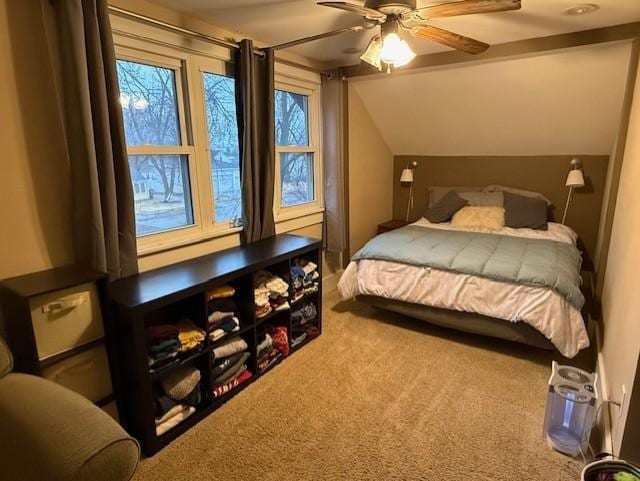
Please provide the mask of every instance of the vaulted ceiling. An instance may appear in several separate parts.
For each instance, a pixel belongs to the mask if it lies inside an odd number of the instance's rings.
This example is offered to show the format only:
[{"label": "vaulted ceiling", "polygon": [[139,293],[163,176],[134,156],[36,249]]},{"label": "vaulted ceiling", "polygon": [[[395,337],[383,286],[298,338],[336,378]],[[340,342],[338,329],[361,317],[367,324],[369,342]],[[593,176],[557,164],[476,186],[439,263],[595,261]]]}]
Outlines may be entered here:
[{"label": "vaulted ceiling", "polygon": [[360,97],[380,135],[394,155],[555,155],[582,154],[609,155],[619,126],[632,48],[630,41],[593,45],[480,62],[467,62],[442,68],[436,67],[395,74],[358,77],[350,81],[350,94]]},{"label": "vaulted ceiling", "polygon": [[[361,16],[317,5],[314,0],[151,0],[156,3],[193,15],[237,33],[239,37],[250,37],[269,44],[276,44],[345,27],[365,24]],[[582,2],[578,0],[522,0],[522,10],[436,19],[431,24],[493,44],[640,21],[640,0],[587,0],[599,3],[600,9],[593,13],[582,16],[570,16],[563,14],[564,10]],[[359,52],[364,49],[373,32],[346,33],[334,38],[320,40],[304,45],[293,47],[291,51],[311,59],[337,65],[350,65],[359,63]],[[448,48],[432,42],[407,38],[416,53],[423,54],[448,50]],[[418,0],[418,7],[441,3],[446,0]],[[345,53],[345,49],[357,48],[356,53]],[[361,5],[362,1],[348,0]]]}]

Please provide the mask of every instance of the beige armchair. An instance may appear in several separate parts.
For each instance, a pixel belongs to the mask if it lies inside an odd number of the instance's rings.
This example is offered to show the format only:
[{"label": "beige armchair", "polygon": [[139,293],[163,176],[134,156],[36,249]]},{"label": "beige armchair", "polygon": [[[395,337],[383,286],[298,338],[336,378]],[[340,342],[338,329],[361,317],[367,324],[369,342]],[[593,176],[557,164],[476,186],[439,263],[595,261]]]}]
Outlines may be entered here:
[{"label": "beige armchair", "polygon": [[83,397],[59,385],[39,377],[12,372],[12,357],[4,341],[0,337],[0,480],[14,481],[102,481],[129,480],[133,475],[139,459],[140,451],[137,441],[132,438],[107,414]]}]

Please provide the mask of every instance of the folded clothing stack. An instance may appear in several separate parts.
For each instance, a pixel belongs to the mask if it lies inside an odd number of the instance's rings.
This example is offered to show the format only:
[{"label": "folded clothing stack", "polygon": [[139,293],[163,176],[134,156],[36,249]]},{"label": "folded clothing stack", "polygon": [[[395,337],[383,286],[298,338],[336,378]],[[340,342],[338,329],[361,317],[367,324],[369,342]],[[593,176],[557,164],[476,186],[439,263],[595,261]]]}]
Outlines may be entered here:
[{"label": "folded clothing stack", "polygon": [[291,343],[293,348],[308,338],[313,337],[319,334],[319,330],[316,325],[317,314],[317,307],[312,303],[307,303],[300,308],[299,310],[293,311],[291,316],[292,324],[292,336]]},{"label": "folded clothing stack", "polygon": [[189,351],[193,349],[199,348],[205,339],[206,335],[205,331],[197,327],[187,318],[181,318],[175,326],[178,330],[178,338],[180,342],[180,351],[181,353]]},{"label": "folded clothing stack", "polygon": [[282,310],[286,310],[290,308],[288,301],[289,293],[289,285],[281,278],[267,271],[259,271],[256,275],[254,283],[254,296],[255,300],[256,316],[260,318],[265,316],[274,310],[278,311]]},{"label": "folded clothing stack", "polygon": [[318,291],[318,285],[319,274],[317,270],[318,265],[311,261],[300,258],[301,259],[295,259],[290,269],[292,286],[292,303],[303,297],[306,294]]},{"label": "folded clothing stack", "polygon": [[148,356],[148,364],[150,368],[156,368],[168,363],[177,357],[181,345],[178,336],[179,332],[176,326],[168,324],[161,324],[148,327],[145,331],[149,355]]},{"label": "folded clothing stack", "polygon": [[286,327],[280,326],[275,327],[269,327],[264,335],[262,340],[258,343],[257,348],[258,368],[261,373],[274,363],[282,356],[287,356],[289,352],[288,331]]},{"label": "folded clothing stack", "polygon": [[235,290],[232,286],[226,285],[214,288],[208,292],[208,318],[209,336],[212,341],[216,341],[231,333],[239,331],[240,327],[239,319],[236,316],[237,307],[234,298]]},{"label": "folded clothing stack", "polygon": [[246,341],[239,337],[227,341],[220,345],[212,349],[213,366],[211,374],[213,381],[213,389],[212,393],[214,398],[221,396],[251,377],[252,373],[248,369],[247,362],[249,359],[250,355]]},{"label": "folded clothing stack", "polygon": [[199,347],[205,339],[205,335],[204,331],[198,328],[188,318],[184,318],[175,324],[164,324],[154,325],[146,328],[146,336],[149,354],[148,359],[148,364],[151,369],[156,369],[174,360],[178,355]]},{"label": "folded clothing stack", "polygon": [[200,388],[201,374],[199,370],[192,366],[182,366],[169,374],[161,380],[160,384],[162,389],[154,391],[156,434],[160,436],[186,419],[195,412],[195,407],[201,403],[201,392]]}]

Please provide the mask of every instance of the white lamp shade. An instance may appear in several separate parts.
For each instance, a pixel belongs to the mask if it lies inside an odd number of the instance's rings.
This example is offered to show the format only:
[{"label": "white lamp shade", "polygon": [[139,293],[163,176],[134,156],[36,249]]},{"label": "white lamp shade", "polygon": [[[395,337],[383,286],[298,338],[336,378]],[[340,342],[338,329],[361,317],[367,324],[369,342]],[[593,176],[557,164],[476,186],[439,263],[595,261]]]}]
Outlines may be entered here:
[{"label": "white lamp shade", "polygon": [[400,182],[405,183],[412,183],[413,181],[413,171],[414,170],[406,168],[408,169],[403,169],[402,174],[401,172]]},{"label": "white lamp shade", "polygon": [[574,169],[569,172],[566,181],[566,187],[582,187],[585,185],[584,178],[582,170],[578,169]]}]

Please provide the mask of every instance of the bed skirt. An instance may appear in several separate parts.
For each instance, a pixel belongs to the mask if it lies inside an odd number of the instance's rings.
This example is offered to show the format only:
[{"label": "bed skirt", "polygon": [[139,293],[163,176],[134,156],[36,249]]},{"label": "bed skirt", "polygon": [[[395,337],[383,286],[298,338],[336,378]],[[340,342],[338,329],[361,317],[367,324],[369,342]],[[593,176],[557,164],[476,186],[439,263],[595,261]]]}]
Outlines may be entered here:
[{"label": "bed skirt", "polygon": [[469,333],[482,335],[520,343],[551,351],[556,351],[554,345],[541,333],[525,322],[512,322],[473,313],[437,308],[369,295],[359,295],[355,299],[372,306],[394,312],[444,327],[450,328]]}]

